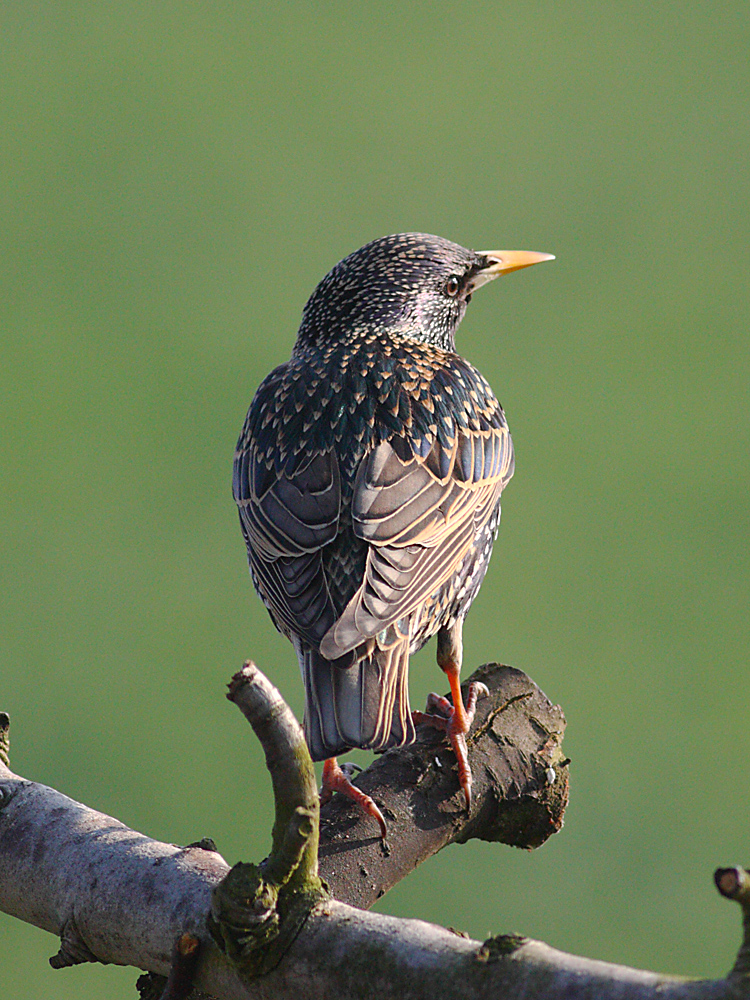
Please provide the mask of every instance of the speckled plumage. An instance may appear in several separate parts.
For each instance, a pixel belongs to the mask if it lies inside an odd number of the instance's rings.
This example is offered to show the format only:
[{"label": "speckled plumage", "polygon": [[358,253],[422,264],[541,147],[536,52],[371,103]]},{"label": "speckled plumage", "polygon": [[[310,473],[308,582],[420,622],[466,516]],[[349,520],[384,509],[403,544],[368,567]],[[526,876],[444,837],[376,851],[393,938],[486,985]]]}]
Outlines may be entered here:
[{"label": "speckled plumage", "polygon": [[328,758],[354,745],[380,750],[412,741],[414,733],[408,702],[408,656],[440,630],[459,629],[485,574],[499,520],[501,492],[513,474],[513,447],[503,411],[483,375],[455,352],[454,336],[472,292],[490,266],[487,257],[432,235],[402,234],[375,241],[341,261],[320,283],[307,303],[291,360],[270,373],[256,392],[240,436],[235,459],[234,491],[254,582],[277,627],[295,644],[306,687],[305,731],[314,759]]}]

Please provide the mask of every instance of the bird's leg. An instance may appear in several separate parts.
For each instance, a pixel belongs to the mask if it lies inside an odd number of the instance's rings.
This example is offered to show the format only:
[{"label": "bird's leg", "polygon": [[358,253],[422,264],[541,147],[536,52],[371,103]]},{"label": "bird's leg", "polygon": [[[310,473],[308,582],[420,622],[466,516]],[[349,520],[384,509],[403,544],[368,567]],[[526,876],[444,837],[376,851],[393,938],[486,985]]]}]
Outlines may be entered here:
[{"label": "bird's leg", "polygon": [[440,628],[437,637],[437,663],[448,677],[453,703],[442,697],[434,694],[428,695],[426,713],[412,712],[415,723],[424,722],[446,732],[457,759],[459,783],[464,793],[467,809],[471,804],[471,793],[472,777],[468,757],[466,738],[475,714],[477,698],[489,692],[484,684],[471,683],[466,706],[463,701],[460,685],[460,672],[462,660],[462,620],[458,620],[451,629]]},{"label": "bird's leg", "polygon": [[387,834],[387,827],[382,813],[372,798],[355,786],[350,780],[350,776],[353,771],[359,769],[353,764],[338,765],[337,758],[333,757],[324,761],[320,799],[321,806],[330,801],[334,792],[338,792],[356,803],[360,809],[377,821],[380,828],[381,838],[385,841]]}]

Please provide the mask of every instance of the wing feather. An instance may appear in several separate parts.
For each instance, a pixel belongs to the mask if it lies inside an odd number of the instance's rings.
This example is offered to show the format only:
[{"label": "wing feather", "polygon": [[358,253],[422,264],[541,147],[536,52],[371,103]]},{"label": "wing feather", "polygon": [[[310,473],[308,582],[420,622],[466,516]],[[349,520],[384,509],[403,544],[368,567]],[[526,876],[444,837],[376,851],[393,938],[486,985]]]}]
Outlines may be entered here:
[{"label": "wing feather", "polygon": [[355,481],[352,505],[352,521],[355,534],[369,544],[364,581],[321,643],[321,653],[331,659],[344,654],[366,639],[375,637],[398,620],[412,614],[456,573],[459,565],[494,514],[502,490],[513,474],[513,455],[511,439],[500,410],[497,426],[479,430],[457,429],[450,448],[443,447],[437,439],[424,459],[415,449],[408,453],[401,438],[395,448],[393,439],[380,443],[361,464]]},{"label": "wing feather", "polygon": [[322,564],[322,548],[336,538],[340,516],[341,494],[338,461],[332,450],[316,454],[280,471],[265,461],[251,442],[242,443],[235,457],[234,492],[244,533],[247,539],[250,562],[256,584],[276,623],[284,631],[301,637],[316,646],[336,618]]}]

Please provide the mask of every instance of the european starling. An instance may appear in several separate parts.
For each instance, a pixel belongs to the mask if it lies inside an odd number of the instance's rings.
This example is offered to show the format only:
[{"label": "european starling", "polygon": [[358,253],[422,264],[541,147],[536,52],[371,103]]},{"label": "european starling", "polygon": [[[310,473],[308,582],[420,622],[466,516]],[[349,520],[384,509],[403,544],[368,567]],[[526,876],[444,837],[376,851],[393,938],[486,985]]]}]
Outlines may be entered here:
[{"label": "european starling", "polygon": [[415,731],[408,695],[408,656],[437,633],[437,662],[448,676],[454,705],[434,697],[432,722],[447,732],[459,760],[459,781],[469,805],[471,781],[465,742],[478,692],[474,689],[464,707],[459,683],[463,621],[485,575],[500,517],[500,495],[514,471],[513,447],[504,412],[484,377],[455,351],[454,336],[474,291],[497,276],[553,258],[548,254],[520,251],[475,252],[436,236],[408,233],[377,239],[340,261],[322,280],[307,302],[290,360],[267,375],[253,399],[238,442],[234,466],[234,490],[254,584],[277,628],[294,644],[306,688],[305,733],[313,760],[324,760],[324,795],[340,790],[359,800],[386,830],[378,808],[348,781],[334,757],[353,746],[379,751],[413,742]]}]

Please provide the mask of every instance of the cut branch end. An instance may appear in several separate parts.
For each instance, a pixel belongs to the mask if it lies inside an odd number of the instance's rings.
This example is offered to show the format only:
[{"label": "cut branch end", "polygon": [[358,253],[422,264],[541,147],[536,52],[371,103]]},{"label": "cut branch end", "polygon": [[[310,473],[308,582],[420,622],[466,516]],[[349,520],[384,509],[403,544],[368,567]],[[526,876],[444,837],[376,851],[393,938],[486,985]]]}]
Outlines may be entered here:
[{"label": "cut branch end", "polygon": [[9,768],[9,754],[10,740],[9,736],[10,722],[10,716],[5,712],[0,712],[0,762]]}]

